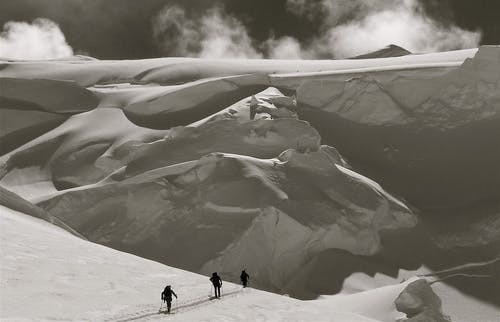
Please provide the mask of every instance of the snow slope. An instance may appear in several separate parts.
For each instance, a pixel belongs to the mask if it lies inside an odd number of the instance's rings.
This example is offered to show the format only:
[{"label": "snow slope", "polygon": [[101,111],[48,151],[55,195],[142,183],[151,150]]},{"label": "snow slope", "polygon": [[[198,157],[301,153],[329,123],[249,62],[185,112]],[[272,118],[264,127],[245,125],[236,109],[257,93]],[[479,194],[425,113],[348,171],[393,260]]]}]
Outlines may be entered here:
[{"label": "snow slope", "polygon": [[[61,219],[93,241],[193,271],[208,273],[215,270],[226,273],[233,280],[237,280],[236,273],[241,266],[255,272],[254,279],[261,287],[279,291],[310,257],[326,249],[335,248],[345,249],[356,254],[371,255],[377,253],[382,246],[380,242],[383,231],[415,227],[417,219],[407,207],[367,178],[339,169],[336,164],[346,164],[334,149],[326,146],[314,147],[318,150],[288,150],[277,159],[261,159],[242,155],[215,153],[205,155],[195,162],[183,163],[183,166],[171,165],[138,171],[133,175],[127,175],[127,170],[118,172],[99,184],[82,187],[53,195],[39,205]],[[175,245],[185,245],[179,250]]]},{"label": "snow slope", "polygon": [[[489,46],[470,50],[396,57],[331,61],[211,60],[185,58],[164,58],[132,61],[66,60],[27,62],[1,62],[0,84],[0,185],[43,207],[46,217],[61,220],[94,241],[171,265],[203,273],[219,270],[229,279],[236,281],[242,265],[253,270],[253,285],[303,298],[340,292],[343,280],[354,272],[395,277],[402,268],[412,272],[425,264],[432,271],[473,261],[486,261],[498,255],[498,193],[500,154],[498,147],[500,47]],[[499,306],[498,290],[493,287],[500,277],[495,273],[490,280],[449,278],[443,281],[474,297]],[[385,309],[369,318],[384,319]]]},{"label": "snow slope", "polygon": [[320,133],[325,143],[336,147],[355,167],[366,169],[369,176],[391,190],[396,191],[421,210],[438,210],[465,207],[488,200],[498,200],[500,196],[500,150],[497,145],[500,131],[500,46],[485,46],[480,48],[475,57],[466,60],[460,67],[440,75],[425,74],[415,75],[400,74],[391,76],[386,73],[364,73],[348,79],[329,77],[302,81],[297,90],[298,113],[300,118],[309,121]]},{"label": "snow slope", "polygon": [[[128,121],[121,109],[109,108],[100,108],[91,111],[74,115],[61,125],[6,155],[2,158],[8,160],[3,166],[2,185],[7,188],[29,198],[35,197],[42,193],[48,193],[55,190],[97,182],[108,174],[118,169],[126,163],[132,151],[136,149],[135,144],[153,141],[164,137],[168,132],[139,127]],[[32,185],[43,180],[47,183],[47,187],[53,186],[50,190],[38,191]]]},{"label": "snow slope", "polygon": [[[433,277],[434,273],[426,267],[422,267],[414,271],[409,271],[401,270],[396,277],[392,277],[382,274],[377,274],[374,276],[369,276],[363,273],[354,273],[345,280],[342,292],[344,294],[353,294],[395,284],[403,280],[408,280],[415,276],[425,276],[432,284],[432,288],[442,301],[443,311],[450,316],[452,321],[461,321],[465,322],[472,321],[486,321],[490,322],[497,321],[500,317],[500,309],[496,306],[474,298],[454,287],[442,282],[435,282],[440,277]],[[484,276],[488,274],[484,268],[495,263],[490,262],[474,263],[475,267],[479,268],[479,272],[469,272],[463,267],[452,268],[458,273],[466,275],[470,275],[472,280],[476,276]],[[453,272],[447,275],[445,271],[444,277],[453,278]],[[494,265],[491,269],[495,269]]]},{"label": "snow slope", "polygon": [[[324,78],[340,82],[355,75],[378,71],[390,79],[399,79],[400,75],[419,75],[425,79],[442,74],[454,68],[465,59],[475,54],[476,50],[376,59],[329,61],[293,61],[241,60],[227,61],[172,58],[134,61],[70,61],[8,62],[0,72],[5,89],[0,94],[9,100],[15,99],[42,105],[38,109],[52,112],[33,124],[26,122],[26,111],[14,110],[8,104],[2,103],[2,111],[11,120],[9,124],[21,123],[7,130],[4,136],[9,146],[7,150],[16,149],[0,158],[1,163],[7,162],[0,173],[1,178],[11,171],[33,165],[42,168],[37,178],[48,178],[59,189],[94,183],[127,162],[138,143],[148,143],[162,138],[167,132],[155,131],[150,128],[167,129],[181,125],[196,124],[200,120],[228,107],[242,98],[256,93],[271,85],[293,90],[298,89],[301,103],[310,104],[302,94],[308,86]],[[16,177],[28,177],[21,172],[14,174],[16,178],[4,179],[3,185],[22,194],[30,181]],[[97,104],[100,108],[87,114],[75,115],[56,128],[27,143],[35,135],[63,121],[54,111],[68,115],[78,110],[93,109]],[[316,100],[322,96],[323,80],[321,80]],[[68,174],[66,169],[76,167],[79,173]],[[25,197],[38,195],[33,191],[26,191]],[[34,109],[28,116],[31,120],[36,116]],[[90,86],[89,91],[76,85]],[[123,109],[123,114],[109,109]],[[53,155],[48,160],[39,155]],[[98,77],[89,83],[88,77]],[[221,152],[236,152],[228,149]],[[276,71],[285,74],[275,75]],[[103,87],[98,84],[110,84]],[[276,155],[283,151],[275,151]]]},{"label": "snow slope", "polygon": [[[0,319],[9,321],[46,320],[126,321],[133,319],[146,320],[211,321],[215,320],[230,321],[252,320],[257,321],[344,321],[357,322],[390,321],[395,317],[402,317],[402,313],[397,313],[393,301],[407,284],[397,284],[379,291],[367,292],[363,295],[363,309],[359,310],[360,295],[317,301],[301,301],[252,289],[241,290],[239,286],[229,283],[224,283],[225,293],[222,300],[209,301],[207,295],[210,288],[207,277],[180,270],[124,253],[80,239],[59,228],[0,205],[1,246],[1,268]],[[179,296],[176,314],[171,316],[157,314],[160,304],[160,293],[165,283],[171,284]]]}]

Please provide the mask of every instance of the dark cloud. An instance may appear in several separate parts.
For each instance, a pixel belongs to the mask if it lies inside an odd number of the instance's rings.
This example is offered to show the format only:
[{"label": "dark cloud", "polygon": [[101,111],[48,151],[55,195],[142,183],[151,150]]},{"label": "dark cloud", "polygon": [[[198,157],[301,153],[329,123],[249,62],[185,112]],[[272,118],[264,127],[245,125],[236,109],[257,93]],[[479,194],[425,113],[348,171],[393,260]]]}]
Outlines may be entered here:
[{"label": "dark cloud", "polygon": [[481,44],[500,44],[500,1],[496,0],[421,0],[427,14],[444,24],[455,24],[463,28],[470,30],[482,30],[482,35]]},{"label": "dark cloud", "polygon": [[[198,0],[92,0],[1,0],[0,5],[0,25],[12,20],[30,22],[37,18],[47,18],[58,24],[63,32],[69,45],[77,52],[83,51],[95,57],[104,59],[143,58],[174,54],[177,49],[172,51],[160,39],[167,36],[159,34],[154,35],[154,19],[165,7],[178,6],[195,25],[198,18],[202,17],[214,7],[224,8],[224,12],[212,13],[212,16],[229,25],[243,27],[251,42],[252,48],[266,55],[272,54],[267,46],[270,40],[285,51],[292,50],[303,52],[304,48],[309,48],[319,34],[324,33],[332,16],[319,9],[324,1],[306,1],[317,5],[316,9],[312,6],[309,14],[303,14],[300,10],[301,0],[216,0],[212,1]],[[456,25],[469,30],[481,29],[483,33],[482,43],[500,43],[499,17],[500,9],[498,0],[471,1],[467,0],[420,0],[423,10],[439,24],[446,26]],[[337,17],[339,23],[349,22],[357,11],[343,9],[342,14]],[[194,48],[194,52],[200,51],[202,39],[185,45]],[[174,34],[178,26],[172,25],[173,29],[164,28],[163,32]],[[344,8],[349,2],[331,0],[332,4],[344,3]],[[359,6],[361,2],[354,2]]]},{"label": "dark cloud", "polygon": [[76,50],[84,51],[98,58],[135,58],[156,56],[160,54],[151,36],[152,35],[150,21],[152,15],[163,7],[165,1],[98,0],[94,1],[76,0],[1,0],[0,5],[0,21],[2,25],[8,21],[31,21],[38,17],[50,19],[59,25],[66,37],[67,43]]}]

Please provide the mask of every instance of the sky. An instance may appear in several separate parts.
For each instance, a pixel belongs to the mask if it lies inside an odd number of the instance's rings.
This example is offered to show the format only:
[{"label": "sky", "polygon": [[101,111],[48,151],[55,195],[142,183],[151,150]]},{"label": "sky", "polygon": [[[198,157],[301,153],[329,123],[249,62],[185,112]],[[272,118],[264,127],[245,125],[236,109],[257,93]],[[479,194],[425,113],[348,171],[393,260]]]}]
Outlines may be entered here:
[{"label": "sky", "polygon": [[14,59],[47,59],[79,54],[87,55],[101,59],[132,59],[168,56],[182,56],[216,58],[252,58],[313,59],[350,57],[379,49],[390,44],[396,44],[414,52],[440,51],[476,47],[481,44],[500,44],[500,1],[495,0],[250,0],[78,0],[1,0],[0,5],[0,57]]}]

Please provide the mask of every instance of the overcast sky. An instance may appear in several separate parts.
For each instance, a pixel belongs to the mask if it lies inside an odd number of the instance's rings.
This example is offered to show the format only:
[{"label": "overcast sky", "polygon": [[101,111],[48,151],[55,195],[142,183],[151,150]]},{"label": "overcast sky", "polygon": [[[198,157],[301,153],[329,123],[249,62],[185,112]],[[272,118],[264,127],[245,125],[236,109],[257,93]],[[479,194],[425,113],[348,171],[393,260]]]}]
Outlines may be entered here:
[{"label": "overcast sky", "polygon": [[103,59],[146,58],[164,56],[274,58],[340,58],[380,48],[391,43],[397,44],[415,52],[447,50],[472,47],[482,44],[500,44],[500,0],[494,0],[295,0],[111,0],[0,0],[0,26],[4,27],[0,40],[0,56],[12,58],[49,58],[72,54],[84,54]]}]

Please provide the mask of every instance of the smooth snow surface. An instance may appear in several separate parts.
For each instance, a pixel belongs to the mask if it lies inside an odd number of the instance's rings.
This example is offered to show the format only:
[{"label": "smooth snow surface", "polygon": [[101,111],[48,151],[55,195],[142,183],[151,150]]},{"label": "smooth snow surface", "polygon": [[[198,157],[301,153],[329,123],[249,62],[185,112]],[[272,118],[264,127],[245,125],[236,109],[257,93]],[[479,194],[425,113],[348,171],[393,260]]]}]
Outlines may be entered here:
[{"label": "smooth snow surface", "polygon": [[[0,319],[7,321],[43,320],[114,321],[149,320],[201,321],[342,321],[359,322],[390,321],[401,314],[396,313],[393,301],[406,284],[400,284],[359,294],[355,296],[340,296],[318,301],[302,301],[249,288],[244,290],[240,286],[230,283],[224,283],[224,294],[221,300],[208,300],[208,293],[211,288],[207,277],[180,270],[124,253],[80,239],[59,228],[43,221],[0,206],[1,248],[1,268]],[[179,296],[178,302],[174,301],[174,315],[168,316],[157,314],[160,304],[160,294],[165,283],[171,284]]]}]

